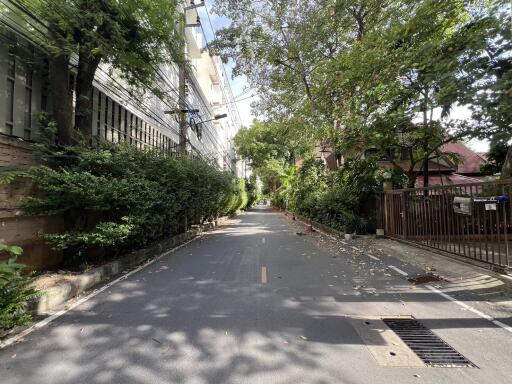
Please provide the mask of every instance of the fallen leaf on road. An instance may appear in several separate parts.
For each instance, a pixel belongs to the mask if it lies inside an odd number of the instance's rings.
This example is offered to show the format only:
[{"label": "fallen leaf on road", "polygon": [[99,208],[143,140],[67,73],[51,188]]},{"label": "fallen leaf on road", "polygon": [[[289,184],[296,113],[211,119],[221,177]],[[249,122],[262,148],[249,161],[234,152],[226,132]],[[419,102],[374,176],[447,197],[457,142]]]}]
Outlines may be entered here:
[{"label": "fallen leaf on road", "polygon": [[12,356],[11,354],[11,358],[16,358],[16,354],[15,352]]},{"label": "fallen leaf on road", "polygon": [[305,336],[299,336],[302,338],[300,339],[307,340],[309,339]]}]

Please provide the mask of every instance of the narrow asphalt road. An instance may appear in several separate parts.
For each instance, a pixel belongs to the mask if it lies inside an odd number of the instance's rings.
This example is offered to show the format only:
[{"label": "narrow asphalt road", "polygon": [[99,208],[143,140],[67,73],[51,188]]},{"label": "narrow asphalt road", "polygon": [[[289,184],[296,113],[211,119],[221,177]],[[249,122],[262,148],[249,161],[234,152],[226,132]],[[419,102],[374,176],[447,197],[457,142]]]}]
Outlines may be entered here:
[{"label": "narrow asphalt road", "polygon": [[[437,294],[419,286],[415,289],[399,274],[385,269],[393,260],[380,260],[343,245],[337,253],[312,241],[310,237],[296,235],[298,226],[283,215],[268,209],[258,209],[240,216],[224,227],[197,240],[120,282],[70,311],[45,327],[29,335],[26,340],[0,351],[0,384],[86,384],[177,383],[194,384],[267,383],[312,384],[343,383],[433,383],[479,383],[508,384],[512,382],[512,334]],[[364,337],[353,323],[358,316],[394,316],[411,314],[473,362],[478,368],[391,367],[380,364],[375,350],[392,351],[395,346],[383,336]]]}]

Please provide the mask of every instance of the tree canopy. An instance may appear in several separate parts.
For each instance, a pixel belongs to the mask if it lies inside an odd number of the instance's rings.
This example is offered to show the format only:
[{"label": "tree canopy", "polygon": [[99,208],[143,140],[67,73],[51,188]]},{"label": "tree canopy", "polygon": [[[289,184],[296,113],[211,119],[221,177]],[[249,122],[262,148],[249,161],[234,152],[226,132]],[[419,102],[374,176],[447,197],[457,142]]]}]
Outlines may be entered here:
[{"label": "tree canopy", "polygon": [[[374,148],[376,157],[389,157],[397,169],[407,175],[412,187],[419,166],[427,177],[429,160],[449,155],[439,151],[444,143],[475,137],[487,137],[498,133],[511,135],[510,97],[511,83],[511,52],[510,4],[501,0],[489,2],[454,0],[313,0],[299,3],[291,1],[269,1],[265,3],[247,1],[217,0],[217,12],[232,19],[232,24],[219,32],[215,47],[225,58],[235,61],[235,74],[244,74],[259,92],[262,100],[257,107],[266,122],[272,125],[277,120],[291,122],[308,134],[302,136],[311,145],[328,142],[337,153]],[[452,111],[462,105],[470,112],[462,118],[454,119]],[[279,137],[280,125],[274,125],[272,131]]]}]

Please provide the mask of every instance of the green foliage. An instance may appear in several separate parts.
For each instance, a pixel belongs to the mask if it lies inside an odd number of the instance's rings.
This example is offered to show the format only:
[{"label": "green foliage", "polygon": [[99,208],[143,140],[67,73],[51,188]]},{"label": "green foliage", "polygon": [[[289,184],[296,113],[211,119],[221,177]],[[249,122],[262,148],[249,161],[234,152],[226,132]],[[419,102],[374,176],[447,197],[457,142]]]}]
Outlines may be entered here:
[{"label": "green foliage", "polygon": [[487,162],[481,166],[481,172],[489,174],[495,174],[501,171],[510,147],[507,142],[508,141],[499,140],[497,141],[492,141],[490,147],[489,151],[486,158]]},{"label": "green foliage", "polygon": [[252,175],[251,177],[245,180],[245,186],[247,191],[248,199],[247,204],[247,208],[249,208],[254,205],[254,203],[258,201],[259,195],[258,197],[258,192],[256,180],[256,176]]},{"label": "green foliage", "polygon": [[279,189],[272,198],[272,204],[289,209],[301,215],[336,229],[349,233],[357,232],[364,233],[372,229],[375,192],[379,192],[382,178],[374,160],[349,160],[343,167],[336,171],[327,173],[323,162],[308,158],[289,182]]},{"label": "green foliage", "polygon": [[[14,4],[8,4],[4,7],[8,13],[7,20],[17,20],[34,43],[42,48],[46,55],[43,61],[47,68],[49,94],[52,96],[52,112],[58,123],[60,141],[70,145],[77,135],[88,143],[91,139],[92,99],[93,80],[101,62],[103,69],[124,80],[132,96],[141,97],[149,91],[164,101],[170,101],[168,93],[162,86],[162,75],[158,68],[162,65],[185,64],[184,51],[184,41],[180,26],[185,22],[181,12],[181,3],[177,0],[78,0],[74,1],[62,0],[19,0]],[[71,66],[76,69],[75,98],[72,92],[67,92]],[[73,114],[75,127],[79,135],[72,128]]]},{"label": "green foliage", "polygon": [[[106,0],[102,1],[32,0],[21,0],[24,6],[45,22],[48,32],[45,40],[41,43],[53,56],[77,54],[84,63],[90,63],[99,59],[105,63],[111,64],[128,83],[135,86],[145,85],[157,89],[158,74],[155,69],[159,64],[181,61],[183,60],[180,50],[183,40],[175,23],[181,22],[178,6],[179,2],[175,0],[124,0],[118,1]],[[89,69],[78,67],[79,76]],[[22,12],[18,17],[26,17]]]},{"label": "green foliage", "polygon": [[245,180],[241,179],[237,180],[233,180],[232,189],[231,199],[228,206],[227,213],[231,215],[236,213],[237,211],[246,209],[248,205],[249,199],[248,191],[247,190]]},{"label": "green foliage", "polygon": [[16,246],[10,246],[0,243],[0,255],[6,254],[10,257],[8,261],[0,261],[0,330],[5,330],[17,326],[23,325],[30,321],[31,316],[27,309],[27,303],[39,295],[31,286],[32,277],[21,275],[21,271],[26,267],[22,264],[16,263],[16,258],[23,252],[21,248]]},{"label": "green foliage", "polygon": [[55,248],[71,250],[87,258],[87,251],[93,247],[102,247],[118,251],[130,247],[139,247],[164,236],[182,231],[185,220],[190,224],[196,223],[203,219],[212,219],[229,212],[234,213],[248,203],[243,183],[236,181],[230,173],[222,171],[200,159],[187,156],[166,157],[157,152],[139,150],[133,146],[122,144],[111,144],[102,142],[95,148],[84,146],[62,147],[52,151],[53,156],[47,156],[47,164],[32,168],[21,175],[32,179],[35,193],[24,201],[23,207],[29,214],[38,215],[63,214],[68,227],[66,233],[44,234],[45,239]]},{"label": "green foliage", "polygon": [[[217,0],[219,13],[234,19],[232,24],[219,32],[215,46],[226,59],[231,58],[236,64],[234,73],[246,75],[262,96],[259,106],[273,132],[265,135],[265,143],[279,140],[280,132],[275,124],[284,121],[305,132],[304,139],[309,140],[310,146],[327,144],[339,153],[361,153],[367,149],[375,149],[380,157],[386,157],[396,169],[407,175],[409,186],[414,186],[419,167],[428,167],[429,160],[441,157],[439,149],[447,142],[476,137],[485,138],[500,132],[512,132],[512,70],[510,56],[512,42],[510,2],[499,0],[488,2],[453,0],[365,0],[353,2],[349,0],[296,2],[292,1],[270,1],[271,6],[262,8],[257,1]],[[472,119],[455,119],[451,113],[459,105],[465,105],[472,113]]]},{"label": "green foliage", "polygon": [[[300,130],[301,126],[294,126],[288,123],[268,123],[255,120],[250,128],[244,128],[239,131],[234,139],[237,150],[237,154],[246,160],[253,170],[263,181],[264,188],[267,189],[275,185],[283,183],[288,176],[289,168],[293,166],[296,159],[302,156],[307,156],[311,151],[311,144],[305,138],[301,136]],[[255,186],[256,181],[254,178],[253,182]]]}]

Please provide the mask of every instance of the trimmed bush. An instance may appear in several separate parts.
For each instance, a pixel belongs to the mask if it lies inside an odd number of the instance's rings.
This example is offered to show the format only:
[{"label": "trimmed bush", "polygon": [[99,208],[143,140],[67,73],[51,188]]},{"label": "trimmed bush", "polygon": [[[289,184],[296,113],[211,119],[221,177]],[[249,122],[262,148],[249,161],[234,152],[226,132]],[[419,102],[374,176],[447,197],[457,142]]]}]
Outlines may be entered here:
[{"label": "trimmed bush", "polygon": [[272,201],[274,205],[287,208],[301,215],[326,225],[335,229],[349,233],[364,233],[372,230],[374,210],[373,206],[375,193],[381,190],[382,180],[375,161],[369,159],[361,160],[350,160],[341,168],[332,172],[326,172],[323,162],[313,159],[309,159],[304,162],[287,186],[281,188],[273,194]]},{"label": "trimmed bush", "polygon": [[25,265],[16,263],[16,259],[22,252],[21,247],[9,246],[0,243],[0,254],[9,254],[9,261],[0,261],[0,330],[6,330],[15,326],[20,326],[25,324],[31,319],[31,315],[27,310],[27,306],[28,302],[38,296],[37,292],[30,286],[32,280],[31,276],[25,276],[21,275],[21,271],[25,268]]},{"label": "trimmed bush", "polygon": [[30,169],[22,175],[31,179],[34,187],[33,194],[24,202],[23,207],[27,213],[34,215],[63,214],[67,231],[63,233],[45,234],[45,239],[52,247],[65,251],[65,255],[73,265],[88,260],[93,250],[101,248],[112,254],[131,248],[137,248],[168,235],[183,232],[184,226],[230,213],[234,213],[246,203],[243,181],[238,182],[232,174],[221,170],[203,160],[189,156],[163,156],[160,152],[140,150],[129,144],[114,144],[103,142],[96,147],[85,146],[55,147],[44,146],[40,149],[47,164]]}]

